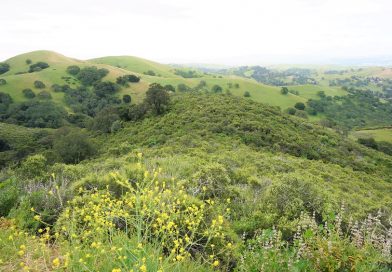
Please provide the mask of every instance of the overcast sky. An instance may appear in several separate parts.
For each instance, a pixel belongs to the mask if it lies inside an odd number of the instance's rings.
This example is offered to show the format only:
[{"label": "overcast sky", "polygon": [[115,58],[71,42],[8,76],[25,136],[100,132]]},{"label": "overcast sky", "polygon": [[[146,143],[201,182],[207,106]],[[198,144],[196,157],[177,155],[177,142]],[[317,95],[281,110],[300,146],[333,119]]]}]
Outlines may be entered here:
[{"label": "overcast sky", "polygon": [[51,0],[0,0],[0,61],[20,53],[42,49],[53,50],[68,56],[83,59],[111,55],[133,55],[167,63],[214,63],[218,64],[309,63],[331,62],[336,59],[361,58],[372,58],[392,55],[392,0],[217,0]]}]

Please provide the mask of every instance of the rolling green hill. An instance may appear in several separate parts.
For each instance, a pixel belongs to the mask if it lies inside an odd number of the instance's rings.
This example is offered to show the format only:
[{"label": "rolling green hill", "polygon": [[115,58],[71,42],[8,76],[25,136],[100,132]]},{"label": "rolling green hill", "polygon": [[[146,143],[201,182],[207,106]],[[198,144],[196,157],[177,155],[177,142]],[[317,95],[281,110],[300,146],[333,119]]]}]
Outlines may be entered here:
[{"label": "rolling green hill", "polygon": [[[195,87],[202,81],[206,82],[205,89],[210,89],[216,84],[221,86],[224,91],[228,91],[237,96],[243,96],[246,91],[250,93],[250,99],[280,107],[284,109],[291,107],[298,102],[305,102],[309,99],[317,98],[317,93],[322,90],[328,96],[343,95],[347,94],[339,87],[328,87],[328,80],[348,77],[353,75],[372,76],[383,76],[387,77],[391,74],[387,68],[372,67],[348,72],[342,75],[325,75],[324,71],[328,71],[327,67],[316,69],[317,75],[316,79],[320,81],[320,85],[299,85],[289,86],[289,90],[298,91],[297,94],[280,95],[280,87],[266,85],[247,78],[231,75],[221,75],[209,73],[198,72],[198,76],[193,78],[185,78],[177,74],[175,70],[190,70],[186,68],[177,68],[136,57],[126,56],[112,56],[93,59],[85,61],[70,58],[51,51],[35,51],[16,56],[5,61],[11,66],[11,70],[0,76],[6,80],[7,84],[0,87],[0,91],[10,94],[14,100],[18,102],[27,100],[23,97],[22,90],[26,88],[31,88],[36,92],[41,91],[33,87],[35,79],[44,82],[46,86],[45,90],[50,91],[54,102],[64,106],[63,93],[59,92],[53,92],[50,87],[54,84],[68,84],[75,87],[81,85],[78,81],[66,73],[66,68],[71,65],[77,65],[81,67],[92,66],[109,69],[109,74],[103,79],[113,81],[119,76],[131,73],[141,77],[140,83],[121,89],[118,95],[131,94],[134,103],[140,102],[143,98],[149,84],[155,82],[163,84],[170,84],[175,87],[179,84],[185,84],[190,87]],[[25,60],[29,60],[33,63],[41,61],[49,63],[50,67],[39,72],[26,73],[29,67]],[[149,71],[153,71],[155,76],[143,74]],[[311,117],[312,120],[318,120],[320,117]]]}]

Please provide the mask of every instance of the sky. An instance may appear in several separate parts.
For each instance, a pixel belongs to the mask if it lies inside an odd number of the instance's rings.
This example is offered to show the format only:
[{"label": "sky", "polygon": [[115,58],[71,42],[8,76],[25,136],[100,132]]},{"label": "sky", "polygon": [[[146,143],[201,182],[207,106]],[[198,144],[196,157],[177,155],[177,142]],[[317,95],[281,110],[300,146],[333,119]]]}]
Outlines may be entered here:
[{"label": "sky", "polygon": [[0,0],[0,61],[21,53],[42,49],[55,51],[74,58],[83,59],[112,55],[129,55],[141,57],[165,63],[205,63],[231,65],[247,64],[312,63],[332,63],[350,59],[383,60],[392,56],[392,1],[387,0],[202,0],[23,0]]}]

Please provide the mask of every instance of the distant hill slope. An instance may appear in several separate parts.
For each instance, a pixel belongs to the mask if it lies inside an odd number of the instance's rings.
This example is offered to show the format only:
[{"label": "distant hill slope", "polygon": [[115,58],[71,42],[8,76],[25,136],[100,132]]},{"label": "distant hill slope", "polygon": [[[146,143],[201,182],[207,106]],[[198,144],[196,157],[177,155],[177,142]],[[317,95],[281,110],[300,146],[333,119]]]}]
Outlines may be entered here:
[{"label": "distant hill slope", "polygon": [[162,64],[148,60],[136,57],[130,56],[109,56],[105,57],[99,58],[89,60],[89,62],[100,64],[106,64],[115,67],[142,74],[148,71],[152,71],[156,74],[163,77],[180,77],[174,74],[174,69],[167,65]]},{"label": "distant hill slope", "polygon": [[[131,73],[141,77],[141,82],[128,88],[123,88],[118,95],[130,94],[136,103],[142,100],[149,84],[155,82],[163,84],[172,84],[175,88],[179,84],[185,84],[191,87],[197,86],[201,80],[206,81],[206,88],[210,89],[216,84],[220,85],[224,92],[229,91],[233,94],[242,97],[247,90],[250,94],[250,99],[260,102],[266,103],[283,108],[291,107],[297,102],[305,102],[306,98],[299,95],[290,94],[286,96],[280,94],[280,87],[268,86],[257,82],[253,80],[235,76],[220,76],[212,74],[206,74],[200,73],[200,77],[194,78],[184,78],[176,74],[174,70],[183,68],[174,68],[170,66],[135,57],[125,56],[99,58],[85,61],[75,59],[64,56],[55,52],[42,50],[19,55],[4,61],[10,65],[10,71],[0,76],[6,80],[7,84],[0,87],[0,92],[8,93],[17,102],[26,100],[23,95],[22,90],[26,88],[30,88],[37,92],[42,90],[34,88],[34,81],[39,80],[43,82],[46,86],[45,90],[51,92],[54,101],[64,106],[63,97],[64,93],[56,93],[49,88],[54,84],[68,84],[65,79],[70,77],[71,87],[79,86],[79,82],[66,73],[66,68],[71,65],[77,65],[81,67],[92,66],[109,69],[109,73],[103,80],[115,81],[117,77],[123,75]],[[29,59],[32,63],[41,62],[46,62],[51,66],[41,71],[32,73],[27,73],[30,65],[25,62]],[[152,70],[156,76],[146,75],[142,73]],[[238,84],[236,88],[231,86]]]},{"label": "distant hill slope", "polygon": [[[83,61],[67,57],[55,52],[42,50],[19,55],[4,61],[10,65],[10,70],[0,77],[6,80],[8,84],[0,86],[0,92],[9,93],[16,102],[27,100],[21,91],[26,88],[30,88],[37,92],[42,90],[34,88],[34,81],[41,80],[46,86],[45,90],[50,92],[54,102],[64,106],[63,93],[52,91],[50,87],[54,84],[70,84],[72,88],[81,84],[67,73],[66,68],[71,65],[77,65],[81,67],[92,66],[109,69],[109,73],[103,80],[115,81],[118,76],[132,73],[141,77],[140,83],[121,89],[118,95],[130,94],[134,103],[138,103],[143,99],[150,83],[170,84],[176,87],[180,84],[185,84],[192,88],[196,86],[203,80],[206,84],[205,89],[210,90],[215,85],[220,85],[224,92],[229,92],[237,96],[243,96],[245,92],[249,92],[251,100],[285,108],[293,107],[296,102],[305,102],[311,98],[317,98],[318,91],[324,91],[327,96],[343,95],[347,93],[337,86],[328,86],[328,82],[332,79],[349,77],[354,75],[367,76],[383,76],[388,77],[392,72],[390,68],[372,67],[364,68],[360,70],[348,70],[343,74],[324,74],[324,72],[334,67],[325,67],[317,68],[317,79],[321,85],[303,85],[289,86],[290,93],[284,96],[280,92],[281,87],[266,85],[249,78],[232,75],[221,75],[199,71],[195,68],[196,76],[192,78],[184,78],[177,71],[188,71],[194,69],[192,68],[175,67],[132,56],[110,56]],[[27,59],[33,63],[40,62],[46,62],[51,66],[39,72],[27,73],[29,66]],[[321,117],[310,116],[311,120],[317,120]],[[150,75],[144,74],[151,71],[156,75]],[[374,85],[375,90],[381,89]]]},{"label": "distant hill slope", "polygon": [[[78,65],[79,67],[94,66],[101,68],[105,68],[109,70],[109,74],[103,79],[106,80],[115,81],[118,76],[128,74],[128,72],[113,66],[102,64],[91,63],[87,61],[76,60],[51,51],[35,51],[16,56],[5,61],[10,65],[10,70],[6,73],[0,76],[7,81],[6,85],[0,86],[0,91],[10,94],[13,99],[18,102],[26,100],[23,95],[22,90],[26,88],[31,88],[33,91],[38,92],[42,90],[34,87],[34,81],[39,80],[43,82],[46,86],[45,90],[50,92],[54,101],[64,106],[63,98],[64,93],[55,92],[50,89],[53,84],[63,85],[68,84],[72,87],[80,86],[80,83],[66,72],[67,67],[73,65]],[[124,88],[121,90],[121,94],[129,94],[133,97],[135,101],[142,99],[142,94],[141,92],[147,88],[148,84],[142,81],[136,88]],[[29,66],[26,62],[26,60],[30,60],[34,63],[39,62],[44,62],[48,63],[50,67],[38,72],[28,73]],[[66,80],[66,78],[70,78],[70,84]]]}]

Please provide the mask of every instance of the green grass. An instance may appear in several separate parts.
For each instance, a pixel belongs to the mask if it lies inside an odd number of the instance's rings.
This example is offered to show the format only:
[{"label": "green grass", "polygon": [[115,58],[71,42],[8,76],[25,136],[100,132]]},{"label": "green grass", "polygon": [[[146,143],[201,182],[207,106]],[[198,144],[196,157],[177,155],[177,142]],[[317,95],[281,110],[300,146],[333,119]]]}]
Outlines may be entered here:
[{"label": "green grass", "polygon": [[351,134],[356,138],[373,138],[377,141],[383,141],[387,142],[392,143],[392,128],[380,128],[382,129],[366,130],[356,131]]},{"label": "green grass", "polygon": [[136,57],[130,56],[109,56],[107,57],[98,58],[90,60],[90,62],[100,64],[106,64],[115,67],[141,74],[150,70],[154,71],[158,75],[165,77],[181,77],[174,74],[174,68],[169,66],[158,63],[144,59]]},{"label": "green grass", "polygon": [[299,92],[299,96],[303,98],[310,99],[319,99],[319,96],[316,94],[320,91],[324,91],[324,93],[328,96],[343,96],[347,94],[347,92],[343,90],[339,87],[334,87],[315,85],[301,85],[297,86],[289,86],[289,90],[294,90]]}]

